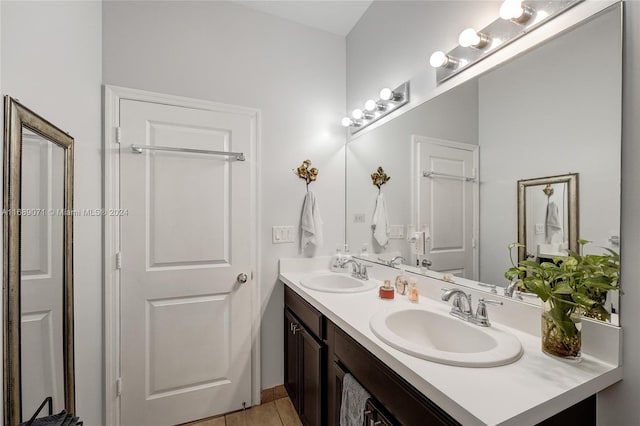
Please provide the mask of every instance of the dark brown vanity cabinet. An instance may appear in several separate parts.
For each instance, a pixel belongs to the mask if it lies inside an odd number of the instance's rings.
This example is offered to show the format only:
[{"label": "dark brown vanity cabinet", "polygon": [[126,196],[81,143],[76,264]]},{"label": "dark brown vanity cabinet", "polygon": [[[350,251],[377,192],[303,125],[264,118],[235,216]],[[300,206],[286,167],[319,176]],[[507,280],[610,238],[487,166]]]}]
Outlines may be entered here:
[{"label": "dark brown vanity cabinet", "polygon": [[[320,425],[339,426],[343,376],[349,372],[372,396],[365,409],[365,426],[401,425],[406,426],[451,426],[460,424],[437,405],[396,373],[340,328],[327,319],[317,310],[292,290],[285,285],[285,385],[303,425]],[[596,395],[594,395],[540,423],[539,426],[590,426],[595,426]]]},{"label": "dark brown vanity cabinet", "polygon": [[[324,365],[326,346],[322,341],[323,319],[322,315],[309,305],[297,295],[290,295],[286,298],[285,321],[285,386],[292,402],[303,424],[311,426],[319,426],[323,424],[323,418],[324,408],[323,404],[325,388],[324,383]],[[291,300],[293,296],[299,299]]]}]

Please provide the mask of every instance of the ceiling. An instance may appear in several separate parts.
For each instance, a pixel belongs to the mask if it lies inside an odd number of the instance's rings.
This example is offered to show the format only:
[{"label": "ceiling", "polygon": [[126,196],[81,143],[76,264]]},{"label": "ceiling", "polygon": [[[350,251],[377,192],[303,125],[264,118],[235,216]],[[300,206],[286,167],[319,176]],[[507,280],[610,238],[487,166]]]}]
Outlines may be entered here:
[{"label": "ceiling", "polygon": [[345,1],[323,0],[299,0],[295,1],[263,0],[236,0],[237,4],[292,21],[342,36],[346,36],[371,4],[373,0],[353,0]]}]

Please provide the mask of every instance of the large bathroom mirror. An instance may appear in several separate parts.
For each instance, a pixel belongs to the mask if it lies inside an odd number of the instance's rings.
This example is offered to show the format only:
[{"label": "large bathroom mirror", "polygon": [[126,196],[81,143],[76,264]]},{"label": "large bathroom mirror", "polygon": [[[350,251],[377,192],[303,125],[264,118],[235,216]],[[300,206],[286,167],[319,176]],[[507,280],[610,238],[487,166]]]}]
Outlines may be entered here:
[{"label": "large bathroom mirror", "polygon": [[43,408],[36,417],[45,417],[53,412],[75,412],[74,375],[73,290],[73,138],[14,99],[6,95],[5,101],[4,178],[3,219],[4,241],[4,425],[14,426],[32,419],[39,408]]},{"label": "large bathroom mirror", "polygon": [[[522,54],[420,105],[377,128],[355,134],[347,144],[347,182],[346,241],[356,253],[366,243],[369,261],[385,263],[401,255],[404,263],[436,278],[445,273],[464,278],[459,281],[495,293],[490,286],[505,287],[509,284],[503,273],[511,266],[509,246],[518,240],[518,182],[550,177],[576,175],[575,219],[569,223],[570,183],[548,182],[531,192],[543,202],[539,215],[545,215],[548,201],[565,210],[559,219],[562,230],[544,249],[560,249],[568,238],[590,240],[583,250],[600,253],[607,248],[619,253],[620,207],[622,41],[622,5],[618,3]],[[381,165],[391,178],[382,188],[388,214],[389,240],[383,247],[374,239],[371,225],[378,189],[371,184],[370,174]],[[544,216],[537,216],[531,211],[532,232],[527,241],[546,241]],[[556,193],[550,199],[543,192],[548,183]],[[616,294],[609,309],[617,314],[618,298]],[[611,315],[611,322],[617,323],[618,315]],[[530,253],[537,254],[538,246],[530,248]],[[416,236],[427,237],[424,245]],[[535,304],[538,299],[523,297]]]}]

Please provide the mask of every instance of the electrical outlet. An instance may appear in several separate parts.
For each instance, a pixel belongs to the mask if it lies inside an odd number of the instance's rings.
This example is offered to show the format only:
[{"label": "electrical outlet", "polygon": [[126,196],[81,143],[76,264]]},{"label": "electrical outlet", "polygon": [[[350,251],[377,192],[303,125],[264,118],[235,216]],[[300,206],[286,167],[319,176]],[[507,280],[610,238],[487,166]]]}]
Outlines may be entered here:
[{"label": "electrical outlet", "polygon": [[354,214],[353,215],[353,222],[356,223],[365,223],[365,214],[363,213],[356,213]]},{"label": "electrical outlet", "polygon": [[544,226],[544,224],[535,224],[535,234],[537,235],[541,235],[545,233]]},{"label": "electrical outlet", "polygon": [[295,242],[295,226],[273,226],[272,229],[272,243],[274,244],[287,243],[291,243]]}]

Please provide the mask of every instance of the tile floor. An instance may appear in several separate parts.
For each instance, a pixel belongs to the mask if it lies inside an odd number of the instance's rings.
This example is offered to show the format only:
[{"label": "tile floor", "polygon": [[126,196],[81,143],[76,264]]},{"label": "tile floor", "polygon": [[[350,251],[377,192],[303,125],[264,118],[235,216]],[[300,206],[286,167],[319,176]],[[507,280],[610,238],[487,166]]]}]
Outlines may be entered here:
[{"label": "tile floor", "polygon": [[262,398],[262,404],[243,411],[239,411],[222,416],[189,423],[182,426],[300,426],[302,425],[292,404],[292,403],[283,387],[276,388],[263,391]]}]

